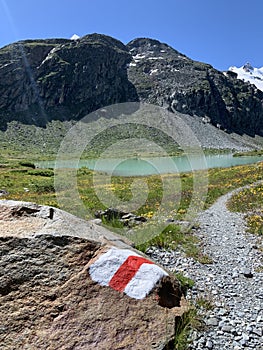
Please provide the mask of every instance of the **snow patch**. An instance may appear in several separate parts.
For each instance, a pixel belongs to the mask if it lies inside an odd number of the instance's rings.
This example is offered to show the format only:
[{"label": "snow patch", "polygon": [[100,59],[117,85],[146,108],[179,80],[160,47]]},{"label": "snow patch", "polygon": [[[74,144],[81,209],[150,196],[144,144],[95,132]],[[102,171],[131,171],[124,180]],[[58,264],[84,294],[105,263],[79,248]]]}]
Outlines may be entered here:
[{"label": "snow patch", "polygon": [[165,58],[161,57],[148,57],[149,60],[159,60],[159,59],[163,60]]},{"label": "snow patch", "polygon": [[150,71],[150,75],[156,74],[158,71],[158,69],[153,69]]},{"label": "snow patch", "polygon": [[53,58],[54,54],[58,49],[57,47],[54,47],[48,54],[46,58],[44,59],[40,65],[40,66],[46,62],[47,61]]},{"label": "snow patch", "polygon": [[138,54],[133,57],[135,61],[136,60],[140,60],[145,58],[146,56],[142,54]]},{"label": "snow patch", "polygon": [[72,40],[76,40],[81,39],[79,38],[81,37],[76,34],[75,34],[69,39]]}]

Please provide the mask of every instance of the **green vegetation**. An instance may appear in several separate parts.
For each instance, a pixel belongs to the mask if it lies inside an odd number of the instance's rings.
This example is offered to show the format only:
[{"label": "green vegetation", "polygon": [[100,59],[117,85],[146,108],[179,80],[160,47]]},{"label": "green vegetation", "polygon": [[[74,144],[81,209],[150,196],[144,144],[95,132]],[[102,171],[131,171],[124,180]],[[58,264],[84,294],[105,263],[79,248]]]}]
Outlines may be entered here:
[{"label": "green vegetation", "polygon": [[247,213],[246,217],[248,229],[249,232],[259,235],[263,235],[263,183],[260,184],[256,184],[240,191],[231,197],[228,203],[228,208],[233,211]]},{"label": "green vegetation", "polygon": [[225,168],[213,169],[209,170],[209,178],[208,195],[205,204],[205,208],[207,208],[214,203],[216,199],[225,194],[233,190],[255,182],[263,179],[263,162],[257,164],[242,166],[238,166],[229,168]]},{"label": "green vegetation", "polygon": [[[150,237],[148,241],[136,246],[144,252],[149,246],[154,245],[168,249],[180,249],[188,256],[194,257],[202,263],[207,264],[212,262],[210,258],[202,253],[201,245],[197,238],[191,234],[191,226],[187,229],[182,230],[180,223],[171,224],[158,232],[156,236],[152,235],[157,226],[155,216],[162,217],[163,222],[169,218],[176,220],[184,220],[188,208],[193,198],[193,174],[189,173],[160,176],[137,177],[112,177],[110,184],[106,183],[104,177],[100,176],[95,186],[93,177],[94,172],[86,168],[80,168],[77,174],[77,182],[80,199],[92,217],[96,210],[105,210],[105,206],[100,200],[97,194],[99,188],[105,198],[112,193],[123,201],[137,200],[133,196],[132,187],[139,180],[140,193],[147,198],[140,207],[139,202],[135,214],[144,216],[149,219],[147,223],[142,225],[145,236]],[[59,207],[54,187],[54,172],[50,169],[34,169],[34,163],[38,158],[27,159],[13,154],[11,158],[7,149],[0,154],[0,189],[6,190],[9,194],[2,198],[35,202],[42,204]],[[262,179],[263,175],[263,163],[258,163],[253,165],[241,166],[223,169],[209,169],[208,174],[208,193],[205,202],[196,203],[197,208],[208,207],[220,196],[232,190]],[[240,210],[242,205],[244,211],[257,209],[249,217],[249,225],[257,234],[262,234],[262,187],[259,185],[243,192],[233,198],[233,202],[239,203],[232,210]],[[163,183],[166,179],[172,184],[170,193],[166,194],[166,207],[162,209],[163,191]],[[128,229],[116,222],[110,225],[120,233],[126,234]],[[141,181],[148,185],[145,187],[140,185]],[[74,209],[74,200],[70,204]],[[201,172],[200,176],[207,176]],[[244,203],[250,203],[247,207]]]},{"label": "green vegetation", "polygon": [[198,258],[199,254],[199,250],[197,246],[198,240],[196,237],[189,233],[181,232],[181,229],[179,225],[170,224],[158,235],[153,238],[149,241],[145,243],[136,246],[136,248],[142,251],[146,251],[149,246],[158,246],[159,248],[174,249],[179,248],[183,250],[187,256]]},{"label": "green vegetation", "polygon": [[233,157],[248,156],[263,156],[263,150],[251,150],[253,151],[241,152],[237,152],[233,154]]},{"label": "green vegetation", "polygon": [[186,294],[186,292],[188,289],[193,287],[194,285],[194,281],[191,279],[183,275],[182,273],[178,272],[179,273],[175,273],[175,277],[180,281],[184,294]]},{"label": "green vegetation", "polygon": [[198,310],[197,308],[193,307],[192,307],[180,317],[177,317],[177,324],[175,332],[176,335],[171,348],[177,350],[186,350],[190,344],[191,343],[190,336],[192,331],[195,330],[200,330],[198,331],[204,330],[205,326],[201,316],[199,315]]},{"label": "green vegetation", "polygon": [[198,296],[196,300],[196,306],[200,309],[207,311],[215,309],[214,308],[214,303],[212,298],[205,297],[203,296]]}]

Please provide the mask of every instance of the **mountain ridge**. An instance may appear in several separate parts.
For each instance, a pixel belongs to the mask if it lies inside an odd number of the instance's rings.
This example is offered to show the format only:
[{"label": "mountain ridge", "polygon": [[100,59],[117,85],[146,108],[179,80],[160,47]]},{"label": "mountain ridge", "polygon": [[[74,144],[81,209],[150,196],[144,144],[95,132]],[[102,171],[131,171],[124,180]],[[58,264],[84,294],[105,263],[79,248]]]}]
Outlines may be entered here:
[{"label": "mountain ridge", "polygon": [[73,39],[48,39],[26,40],[8,45],[0,49],[0,112],[1,128],[5,129],[9,121],[16,120],[24,123],[45,126],[50,120],[77,120],[99,108],[116,103],[139,101],[155,104],[174,111],[200,118],[230,133],[234,132],[251,135],[263,135],[263,92],[249,83],[239,80],[234,72],[229,71],[224,73],[214,69],[211,65],[193,60],[166,44],[154,39],[138,38],[131,41],[126,45],[116,39],[106,35],[94,33]]}]

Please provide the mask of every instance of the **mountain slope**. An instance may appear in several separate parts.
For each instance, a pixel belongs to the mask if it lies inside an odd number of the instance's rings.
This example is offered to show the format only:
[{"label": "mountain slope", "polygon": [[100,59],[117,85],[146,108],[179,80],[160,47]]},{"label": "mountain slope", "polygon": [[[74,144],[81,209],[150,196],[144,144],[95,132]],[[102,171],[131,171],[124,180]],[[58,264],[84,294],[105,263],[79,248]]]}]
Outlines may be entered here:
[{"label": "mountain slope", "polygon": [[225,75],[215,69],[210,65],[192,60],[167,45],[151,39],[137,39],[132,41],[127,45],[134,60],[130,63],[128,73],[129,78],[135,86],[140,97],[147,102],[164,106],[172,110],[176,110],[180,112],[201,117],[215,125],[220,125],[220,128],[241,133],[258,134],[263,135],[263,110],[262,106],[263,98],[263,93],[250,84],[237,79],[235,74],[230,73]]},{"label": "mountain slope", "polygon": [[45,126],[48,121],[56,119],[63,120],[78,119],[99,108],[111,104],[139,100],[162,106],[168,109],[201,118],[204,123],[209,123],[225,131],[251,135],[263,135],[263,93],[254,86],[239,79],[234,72],[223,73],[214,69],[211,65],[191,60],[171,47],[156,40],[144,38],[135,39],[126,45],[115,39],[104,35],[92,34],[75,40],[63,39],[39,40],[29,40],[12,44],[0,49],[0,112],[1,128],[4,129],[9,121],[18,120],[24,123]]}]

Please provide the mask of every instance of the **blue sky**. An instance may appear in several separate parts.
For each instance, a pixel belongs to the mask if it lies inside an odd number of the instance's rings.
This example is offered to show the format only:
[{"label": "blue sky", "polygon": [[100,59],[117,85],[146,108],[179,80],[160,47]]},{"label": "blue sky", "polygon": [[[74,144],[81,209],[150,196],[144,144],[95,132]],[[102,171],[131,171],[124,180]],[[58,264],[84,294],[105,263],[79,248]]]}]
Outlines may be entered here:
[{"label": "blue sky", "polygon": [[21,39],[33,38],[49,38],[58,37],[69,38],[75,33],[81,36],[95,32],[110,35],[126,43],[137,37],[150,37],[167,43],[179,51],[193,59],[212,64],[216,69],[225,70],[231,65],[241,66],[248,60],[254,67],[263,67],[262,29],[263,1],[259,0],[246,1],[242,0],[137,0],[130,1],[121,0],[0,0],[0,47]]}]

